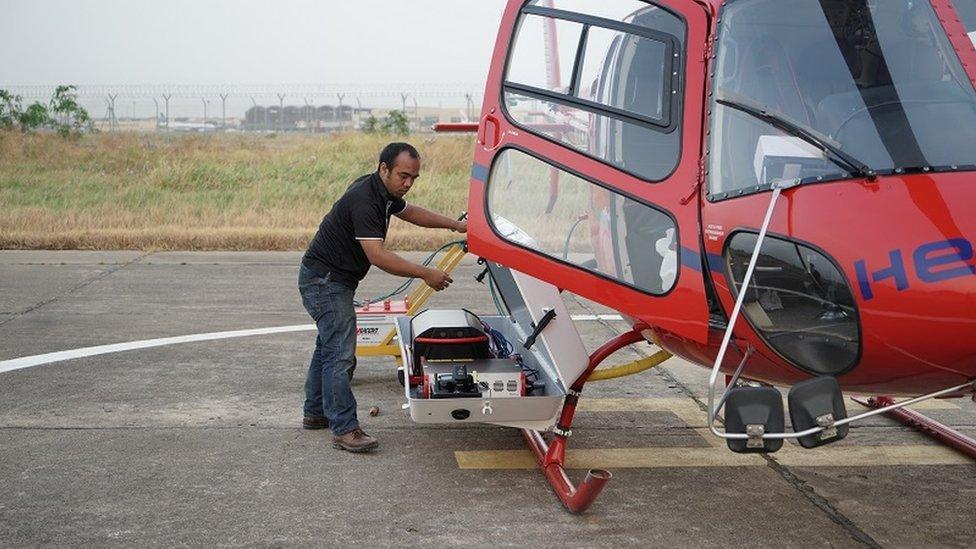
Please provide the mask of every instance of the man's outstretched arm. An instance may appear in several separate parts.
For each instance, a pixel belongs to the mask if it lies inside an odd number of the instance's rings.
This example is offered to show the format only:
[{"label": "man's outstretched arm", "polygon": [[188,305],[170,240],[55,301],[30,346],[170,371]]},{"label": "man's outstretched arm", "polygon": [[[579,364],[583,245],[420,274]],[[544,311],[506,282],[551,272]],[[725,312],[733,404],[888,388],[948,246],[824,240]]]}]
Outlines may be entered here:
[{"label": "man's outstretched arm", "polygon": [[395,215],[403,220],[416,225],[427,228],[439,228],[448,229],[462,233],[466,232],[466,221],[461,221],[436,213],[419,206],[411,204],[407,204],[406,208],[401,212]]},{"label": "man's outstretched arm", "polygon": [[393,275],[407,277],[422,278],[427,285],[438,291],[445,289],[453,282],[452,278],[445,272],[437,269],[425,267],[411,262],[390,251],[386,250],[382,240],[359,240],[371,264]]}]

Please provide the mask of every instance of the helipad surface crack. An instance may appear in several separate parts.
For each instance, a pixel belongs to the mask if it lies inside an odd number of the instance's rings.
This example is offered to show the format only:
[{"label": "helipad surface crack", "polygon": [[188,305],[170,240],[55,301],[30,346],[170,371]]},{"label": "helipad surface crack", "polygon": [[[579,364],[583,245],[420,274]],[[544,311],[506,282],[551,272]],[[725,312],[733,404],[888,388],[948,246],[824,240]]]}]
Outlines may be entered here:
[{"label": "helipad surface crack", "polygon": [[138,262],[154,253],[155,252],[146,252],[131,260],[113,265],[103,271],[98,272],[59,294],[34,304],[20,311],[12,312],[10,317],[0,320],[0,327],[14,320],[52,303],[94,283],[118,271]]}]

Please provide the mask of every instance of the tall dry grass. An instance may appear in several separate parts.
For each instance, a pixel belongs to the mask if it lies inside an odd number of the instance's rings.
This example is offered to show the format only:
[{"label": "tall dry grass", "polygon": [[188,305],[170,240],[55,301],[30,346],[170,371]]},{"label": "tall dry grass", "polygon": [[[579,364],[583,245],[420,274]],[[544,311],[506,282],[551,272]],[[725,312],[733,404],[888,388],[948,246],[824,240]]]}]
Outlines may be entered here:
[{"label": "tall dry grass", "polygon": [[[68,142],[54,135],[26,135],[0,131],[0,248],[31,249],[249,250],[302,250],[323,216],[355,177],[374,170],[377,156],[389,137],[354,134],[333,136],[228,134],[224,135],[99,134]],[[470,137],[438,136],[411,139],[423,156],[422,177],[407,197],[410,202],[450,215],[465,209],[473,143]],[[395,219],[388,244],[395,249],[428,249],[450,238],[450,234],[412,227]]]}]

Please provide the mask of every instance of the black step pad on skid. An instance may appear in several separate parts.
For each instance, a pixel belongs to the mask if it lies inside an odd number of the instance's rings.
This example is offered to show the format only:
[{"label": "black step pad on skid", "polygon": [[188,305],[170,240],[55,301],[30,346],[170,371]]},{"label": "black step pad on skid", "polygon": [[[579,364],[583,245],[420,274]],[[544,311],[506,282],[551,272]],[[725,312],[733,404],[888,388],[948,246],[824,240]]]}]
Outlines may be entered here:
[{"label": "black step pad on skid", "polygon": [[[771,387],[736,387],[729,390],[725,406],[725,415],[726,433],[747,433],[749,426],[762,425],[764,433],[783,433],[785,429],[785,417],[782,397],[778,390]],[[783,439],[764,439],[759,446],[751,445],[749,440],[741,439],[726,439],[729,449],[737,453],[770,453],[778,451],[783,446]]]}]

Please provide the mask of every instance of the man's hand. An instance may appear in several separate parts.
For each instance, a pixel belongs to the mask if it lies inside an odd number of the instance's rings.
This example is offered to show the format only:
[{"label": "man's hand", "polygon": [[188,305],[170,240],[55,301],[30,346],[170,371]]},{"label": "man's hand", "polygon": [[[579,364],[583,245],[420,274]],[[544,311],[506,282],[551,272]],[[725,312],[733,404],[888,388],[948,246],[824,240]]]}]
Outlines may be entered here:
[{"label": "man's hand", "polygon": [[432,288],[437,291],[445,289],[453,282],[452,278],[446,272],[436,269],[430,268],[422,277],[425,283]]},{"label": "man's hand", "polygon": [[451,228],[452,231],[462,233],[466,233],[467,229],[467,220],[460,220],[455,222],[455,226]]}]

